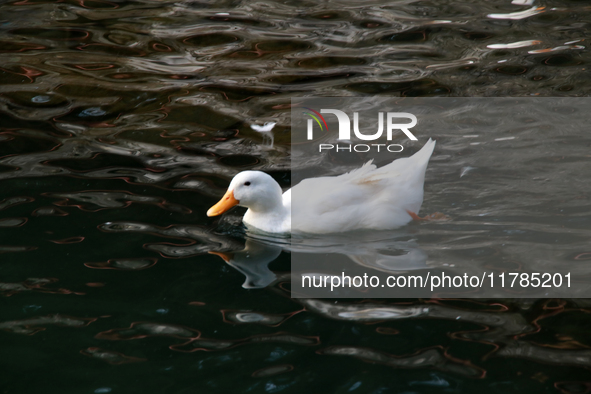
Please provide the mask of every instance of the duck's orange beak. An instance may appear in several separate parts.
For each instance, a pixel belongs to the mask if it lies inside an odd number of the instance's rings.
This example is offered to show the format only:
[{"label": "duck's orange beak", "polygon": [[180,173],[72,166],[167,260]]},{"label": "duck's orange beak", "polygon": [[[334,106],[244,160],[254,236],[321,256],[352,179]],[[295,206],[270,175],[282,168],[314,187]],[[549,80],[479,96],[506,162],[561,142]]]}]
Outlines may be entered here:
[{"label": "duck's orange beak", "polygon": [[211,254],[216,255],[220,257],[227,263],[231,261],[234,255],[233,253],[232,253],[209,251],[208,253]]},{"label": "duck's orange beak", "polygon": [[207,212],[207,216],[210,217],[219,215],[227,211],[231,208],[239,203],[239,201],[235,199],[234,195],[232,190],[228,190],[225,194],[220,201],[210,208]]}]

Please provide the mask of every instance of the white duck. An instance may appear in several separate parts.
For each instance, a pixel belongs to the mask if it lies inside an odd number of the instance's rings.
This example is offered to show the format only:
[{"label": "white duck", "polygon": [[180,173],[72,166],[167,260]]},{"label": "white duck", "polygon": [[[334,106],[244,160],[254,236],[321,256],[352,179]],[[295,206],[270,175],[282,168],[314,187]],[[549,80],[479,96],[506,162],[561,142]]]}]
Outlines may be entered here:
[{"label": "white duck", "polygon": [[[409,158],[400,158],[385,166],[378,168],[370,161],[360,168],[339,176],[308,178],[284,193],[277,182],[268,174],[258,171],[245,171],[238,174],[233,178],[227,191],[220,201],[208,210],[207,216],[218,216],[237,204],[249,208],[243,218],[245,225],[270,233],[288,233],[292,232],[315,233],[332,233],[364,229],[386,230],[402,226],[419,217],[417,215],[423,202],[423,187],[426,168],[435,146],[435,141],[429,139],[422,149]],[[296,197],[295,203],[292,210],[292,190]],[[292,221],[292,212],[296,220]]]}]

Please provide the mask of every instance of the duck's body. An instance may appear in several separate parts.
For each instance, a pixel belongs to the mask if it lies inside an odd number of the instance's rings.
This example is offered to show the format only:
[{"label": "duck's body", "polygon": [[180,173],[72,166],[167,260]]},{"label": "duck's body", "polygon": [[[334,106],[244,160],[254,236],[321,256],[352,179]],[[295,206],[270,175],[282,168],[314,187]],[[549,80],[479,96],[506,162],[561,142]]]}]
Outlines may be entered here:
[{"label": "duck's body", "polygon": [[[339,176],[310,178],[304,180],[294,187],[282,194],[279,185],[267,174],[257,171],[247,171],[237,174],[232,181],[226,194],[221,201],[208,211],[208,216],[219,215],[234,205],[241,205],[249,208],[242,221],[248,226],[270,233],[302,232],[307,233],[332,233],[363,229],[385,230],[395,228],[409,223],[419,212],[423,199],[423,187],[425,172],[436,142],[430,139],[421,150],[409,158],[402,158],[380,168],[376,168],[370,161],[358,169]],[[294,199],[292,206],[292,194]]]}]

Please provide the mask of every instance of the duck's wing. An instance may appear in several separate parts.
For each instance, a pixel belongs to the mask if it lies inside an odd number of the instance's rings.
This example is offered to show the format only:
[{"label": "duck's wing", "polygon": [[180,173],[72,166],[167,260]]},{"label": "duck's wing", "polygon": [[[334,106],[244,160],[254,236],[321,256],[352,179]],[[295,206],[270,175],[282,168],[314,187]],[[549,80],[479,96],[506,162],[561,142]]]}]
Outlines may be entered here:
[{"label": "duck's wing", "polygon": [[372,228],[375,214],[385,214],[379,212],[382,202],[388,200],[378,182],[363,182],[363,177],[352,177],[348,180],[340,177],[322,177],[305,179],[292,189],[293,198],[291,210],[292,216],[292,230],[313,233],[326,233],[347,231],[362,228]]},{"label": "duck's wing", "polygon": [[337,177],[323,177],[306,179],[292,189],[295,197],[292,202],[292,229],[317,233],[346,231],[361,228],[387,229],[403,225],[409,222],[411,218],[407,211],[418,213],[423,199],[423,185],[426,166],[434,148],[435,142],[430,140],[421,150],[411,157],[399,159],[378,169],[370,162],[355,170]]}]

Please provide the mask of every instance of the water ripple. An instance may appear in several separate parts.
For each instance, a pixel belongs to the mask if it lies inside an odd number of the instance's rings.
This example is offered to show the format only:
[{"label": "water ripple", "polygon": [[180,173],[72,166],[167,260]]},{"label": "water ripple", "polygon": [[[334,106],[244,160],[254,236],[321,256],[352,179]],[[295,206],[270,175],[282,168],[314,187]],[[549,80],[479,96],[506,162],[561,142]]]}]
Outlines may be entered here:
[{"label": "water ripple", "polygon": [[[176,392],[300,392],[317,386],[332,392],[412,392],[430,390],[474,392],[529,387],[531,391],[589,392],[589,304],[587,300],[420,300],[340,302],[289,298],[289,256],[278,239],[257,264],[240,226],[241,210],[216,221],[204,216],[237,172],[249,169],[268,171],[284,187],[291,185],[290,99],[305,96],[384,97],[440,96],[557,97],[553,109],[524,111],[509,126],[506,113],[517,104],[509,98],[494,105],[495,116],[485,119],[463,115],[492,110],[474,98],[464,105],[440,109],[444,117],[458,120],[457,134],[432,133],[439,143],[427,175],[425,209],[447,213],[452,221],[409,226],[407,239],[419,244],[431,267],[472,272],[476,261],[495,261],[495,270],[520,270],[527,263],[541,270],[557,262],[571,267],[574,274],[585,272],[589,257],[590,192],[582,171],[588,163],[588,122],[552,129],[543,121],[549,114],[562,126],[584,118],[563,96],[589,96],[589,6],[580,2],[523,0],[483,2],[284,1],[250,2],[68,0],[56,2],[21,0],[0,4],[0,143],[2,299],[6,306],[0,328],[6,337],[4,358],[22,375],[7,376],[7,389],[16,392],[46,391],[49,378],[61,392],[159,391]],[[79,379],[56,379],[55,367],[75,371]],[[336,161],[327,170],[339,171],[344,167]]]}]

